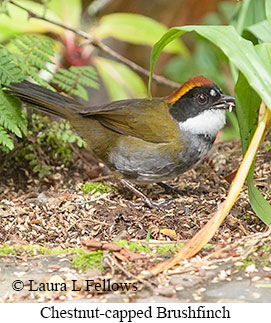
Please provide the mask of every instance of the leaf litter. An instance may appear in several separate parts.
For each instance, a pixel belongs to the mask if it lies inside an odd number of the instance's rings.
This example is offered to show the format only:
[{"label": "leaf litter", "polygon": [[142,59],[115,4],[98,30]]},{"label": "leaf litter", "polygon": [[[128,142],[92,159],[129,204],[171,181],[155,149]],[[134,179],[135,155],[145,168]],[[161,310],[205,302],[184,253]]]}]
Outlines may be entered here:
[{"label": "leaf litter", "polygon": [[[48,282],[55,274],[56,281],[70,282],[72,278],[80,280],[90,276],[99,281],[106,278],[118,281],[133,281],[140,272],[148,269],[155,263],[169,258],[209,220],[210,216],[225,198],[231,181],[230,174],[235,172],[241,160],[241,151],[238,142],[221,142],[214,146],[210,155],[194,169],[173,180],[170,184],[182,191],[181,196],[166,194],[157,184],[139,188],[150,198],[167,201],[174,198],[174,203],[163,210],[131,205],[131,201],[135,203],[140,201],[109,177],[102,182],[107,185],[105,191],[100,185],[98,190],[84,190],[93,181],[98,182],[100,177],[93,179],[88,177],[93,166],[79,159],[71,168],[57,166],[50,176],[41,180],[31,175],[25,170],[6,170],[1,174],[0,201],[0,245],[42,246],[52,250],[63,250],[64,254],[53,254],[49,256],[52,260],[45,270]],[[254,280],[256,275],[270,280],[270,257],[261,265],[260,274],[255,269],[257,264],[251,260],[250,267],[234,265],[252,255],[261,251],[258,244],[270,246],[271,240],[268,236],[268,227],[261,222],[250,207],[245,186],[234,207],[209,244],[196,256],[183,262],[169,271],[151,279],[151,282],[138,282],[140,286],[137,291],[96,293],[68,291],[68,292],[31,293],[21,296],[9,294],[4,301],[22,300],[53,301],[63,301],[73,298],[83,298],[109,301],[110,297],[117,297],[118,301],[132,301],[147,298],[154,294],[165,298],[174,299],[182,290],[191,289],[190,296],[183,296],[185,300],[202,301],[204,292],[200,283],[206,281],[215,283],[224,280],[231,280],[231,276],[243,269],[245,277],[251,275]],[[270,147],[270,140],[266,139],[257,155],[255,174],[255,182],[267,200],[271,201],[271,184],[270,151],[265,147]],[[99,250],[103,251],[103,271],[93,268],[86,271],[75,269],[71,266],[74,253],[71,248],[82,248],[87,253]],[[22,254],[18,251],[16,255],[2,255],[0,261],[20,264],[24,263],[29,264],[49,255],[32,255]],[[163,252],[157,252],[161,246],[168,246]],[[150,232],[150,239],[146,238]]]}]

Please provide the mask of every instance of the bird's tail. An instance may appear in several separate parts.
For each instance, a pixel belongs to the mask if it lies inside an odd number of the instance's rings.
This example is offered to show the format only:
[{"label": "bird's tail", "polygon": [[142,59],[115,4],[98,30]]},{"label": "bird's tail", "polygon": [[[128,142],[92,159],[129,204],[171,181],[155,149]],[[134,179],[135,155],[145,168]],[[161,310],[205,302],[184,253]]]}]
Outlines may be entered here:
[{"label": "bird's tail", "polygon": [[69,119],[69,115],[72,113],[73,114],[84,108],[84,105],[81,104],[70,98],[60,94],[61,93],[54,92],[36,84],[32,83],[28,81],[24,81],[19,83],[13,83],[8,86],[6,92],[16,96],[22,101],[31,105],[35,108],[46,113],[55,115],[64,118]]}]

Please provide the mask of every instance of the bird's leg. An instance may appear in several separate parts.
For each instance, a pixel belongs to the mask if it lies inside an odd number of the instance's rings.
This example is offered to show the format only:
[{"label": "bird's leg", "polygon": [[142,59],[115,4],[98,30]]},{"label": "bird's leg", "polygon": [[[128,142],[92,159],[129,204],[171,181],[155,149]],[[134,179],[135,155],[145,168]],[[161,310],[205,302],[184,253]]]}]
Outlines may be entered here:
[{"label": "bird's leg", "polygon": [[163,208],[167,206],[173,202],[174,201],[164,202],[157,202],[151,201],[148,197],[138,190],[131,184],[124,179],[120,179],[121,183],[131,191],[137,196],[141,198],[148,207],[153,208]]}]

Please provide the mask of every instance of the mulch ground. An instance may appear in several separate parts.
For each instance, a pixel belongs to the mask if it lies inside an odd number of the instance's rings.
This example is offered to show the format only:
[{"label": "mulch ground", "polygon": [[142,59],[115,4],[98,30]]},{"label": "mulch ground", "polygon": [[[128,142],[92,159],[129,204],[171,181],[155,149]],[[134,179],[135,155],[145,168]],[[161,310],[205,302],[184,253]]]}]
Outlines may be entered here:
[{"label": "mulch ground", "polygon": [[[182,191],[181,195],[174,195],[165,194],[164,190],[156,184],[138,188],[151,199],[161,201],[174,200],[166,209],[151,209],[136,204],[141,201],[109,177],[103,181],[107,184],[114,186],[115,190],[107,193],[86,194],[80,189],[85,182],[90,182],[89,175],[98,168],[78,159],[71,168],[56,167],[47,178],[40,180],[23,169],[6,170],[1,174],[0,199],[0,244],[28,244],[45,246],[49,248],[61,248],[82,247],[82,241],[88,241],[95,240],[103,243],[121,240],[144,242],[150,231],[151,239],[156,244],[184,242],[191,238],[210,218],[212,214],[225,199],[234,173],[238,167],[242,158],[239,142],[220,142],[215,145],[208,157],[194,169],[189,171],[170,183],[174,187]],[[238,199],[228,216],[210,242],[211,248],[202,250],[197,257],[205,257],[220,250],[227,250],[229,256],[228,246],[238,246],[238,241],[242,241],[248,237],[267,232],[268,227],[262,223],[252,210],[248,201],[247,190],[245,185]],[[270,165],[271,155],[271,140],[265,139],[257,156],[255,176],[255,183],[267,200],[271,203],[271,169]],[[150,256],[137,259],[126,255],[123,259],[118,257],[108,258],[113,262],[113,266],[121,276],[134,275],[148,268],[156,262],[171,256],[171,253],[161,256]],[[127,265],[127,260],[135,262],[133,268]],[[225,253],[219,253],[220,257],[225,257]],[[107,269],[112,272],[112,264]]]}]

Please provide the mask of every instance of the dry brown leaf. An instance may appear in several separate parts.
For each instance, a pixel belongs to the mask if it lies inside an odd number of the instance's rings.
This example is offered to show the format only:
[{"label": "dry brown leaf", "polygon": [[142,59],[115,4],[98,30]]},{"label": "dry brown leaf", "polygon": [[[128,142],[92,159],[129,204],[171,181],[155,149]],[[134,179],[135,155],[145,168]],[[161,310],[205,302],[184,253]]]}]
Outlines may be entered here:
[{"label": "dry brown leaf", "polygon": [[102,242],[97,240],[91,239],[87,239],[89,240],[82,240],[81,242],[84,248],[85,246],[88,251],[90,248],[90,251],[100,249],[102,248]]},{"label": "dry brown leaf", "polygon": [[175,231],[176,230],[169,229],[167,228],[163,228],[165,229],[161,229],[160,232],[161,233],[167,236],[174,237],[178,236],[177,235]]},{"label": "dry brown leaf", "polygon": [[135,253],[125,248],[122,248],[120,252],[122,255],[128,258],[129,258],[129,260],[133,261],[139,259],[145,258],[146,256],[138,254],[139,253]]},{"label": "dry brown leaf", "polygon": [[114,243],[105,243],[102,245],[102,249],[115,251],[119,251],[123,248],[122,247]]},{"label": "dry brown leaf", "polygon": [[120,252],[114,252],[114,256],[118,259],[124,262],[128,262],[128,261],[127,257]]}]

